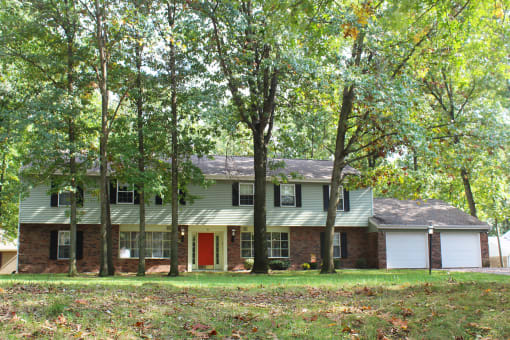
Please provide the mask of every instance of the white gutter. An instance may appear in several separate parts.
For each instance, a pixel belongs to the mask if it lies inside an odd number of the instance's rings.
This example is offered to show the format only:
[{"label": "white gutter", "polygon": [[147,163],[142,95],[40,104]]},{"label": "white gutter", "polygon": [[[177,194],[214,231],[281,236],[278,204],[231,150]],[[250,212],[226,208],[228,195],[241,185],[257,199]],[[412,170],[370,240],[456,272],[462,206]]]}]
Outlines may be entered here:
[{"label": "white gutter", "polygon": [[[381,224],[376,221],[373,217],[369,218],[369,223],[376,227],[377,229],[384,230],[428,230],[429,225],[414,225],[408,224],[410,225],[396,224]],[[490,227],[486,224],[480,225],[438,225],[434,224],[434,229],[437,230],[479,230],[488,231]]]}]

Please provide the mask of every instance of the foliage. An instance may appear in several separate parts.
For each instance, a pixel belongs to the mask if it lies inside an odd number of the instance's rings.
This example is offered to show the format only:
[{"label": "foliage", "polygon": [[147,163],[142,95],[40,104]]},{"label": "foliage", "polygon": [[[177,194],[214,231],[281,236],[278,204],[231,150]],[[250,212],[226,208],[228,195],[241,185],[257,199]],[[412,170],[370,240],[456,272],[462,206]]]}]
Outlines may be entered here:
[{"label": "foliage", "polygon": [[247,270],[251,270],[253,267],[254,260],[250,258],[251,259],[245,259],[243,264],[245,269]]},{"label": "foliage", "polygon": [[280,259],[269,260],[269,268],[272,270],[285,270],[289,269],[290,265],[290,260]]},{"label": "foliage", "polygon": [[303,270],[309,270],[311,266],[310,265],[309,263],[303,263],[302,266],[301,266]]}]

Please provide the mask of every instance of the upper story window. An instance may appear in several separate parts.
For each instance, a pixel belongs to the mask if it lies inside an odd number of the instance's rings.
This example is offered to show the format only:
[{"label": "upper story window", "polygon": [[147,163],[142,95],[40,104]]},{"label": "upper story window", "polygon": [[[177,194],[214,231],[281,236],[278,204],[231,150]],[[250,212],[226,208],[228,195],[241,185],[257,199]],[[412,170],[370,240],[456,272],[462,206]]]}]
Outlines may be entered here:
[{"label": "upper story window", "polygon": [[252,183],[239,183],[239,205],[245,205],[250,206],[254,204],[254,184]]},{"label": "upper story window", "polygon": [[[344,193],[343,186],[339,186],[338,191],[338,200],[337,211],[344,211]],[[329,189],[331,194],[331,186]],[[330,196],[331,198],[331,195]]]},{"label": "upper story window", "polygon": [[125,183],[117,182],[117,203],[122,204],[134,204],[134,185]]},{"label": "upper story window", "polygon": [[59,230],[58,235],[58,249],[57,258],[60,259],[69,259],[70,255],[70,231]]},{"label": "upper story window", "polygon": [[281,206],[290,207],[295,207],[296,205],[296,195],[295,184],[281,184],[280,187],[280,201]]},{"label": "upper story window", "polygon": [[70,191],[63,191],[58,194],[58,206],[70,206],[71,202],[70,201]]}]

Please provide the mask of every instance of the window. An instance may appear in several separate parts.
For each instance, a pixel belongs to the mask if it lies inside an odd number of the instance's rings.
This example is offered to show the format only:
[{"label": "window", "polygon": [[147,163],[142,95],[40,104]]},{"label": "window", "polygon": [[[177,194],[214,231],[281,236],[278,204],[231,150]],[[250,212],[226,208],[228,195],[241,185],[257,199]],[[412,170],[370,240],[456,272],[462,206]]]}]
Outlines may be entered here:
[{"label": "window", "polygon": [[60,259],[69,259],[70,255],[70,243],[71,245],[70,236],[70,231],[62,231],[62,230],[58,232],[58,251],[57,258]]},{"label": "window", "polygon": [[[267,235],[268,257],[273,258],[285,258],[289,256],[289,248],[288,233],[284,232],[268,232]],[[254,240],[253,233],[249,232],[242,232],[241,235],[241,256],[244,258],[250,258],[254,257]]]},{"label": "window", "polygon": [[70,206],[71,202],[70,201],[70,191],[63,191],[58,194],[58,206]]},{"label": "window", "polygon": [[288,233],[282,232],[267,232],[268,252],[268,257],[288,257]]},{"label": "window", "polygon": [[[145,232],[146,240],[146,258],[170,258],[170,232]],[[139,254],[138,244],[139,232],[120,232],[120,258],[138,258]]]},{"label": "window", "polygon": [[293,184],[281,184],[280,187],[280,196],[281,206],[285,206],[294,207],[296,206],[296,204],[295,185]]},{"label": "window", "polygon": [[117,203],[122,204],[133,204],[134,202],[134,186],[131,184],[117,182]]},{"label": "window", "polygon": [[249,206],[254,204],[254,184],[252,183],[240,183],[239,186],[239,204],[242,205],[247,205]]},{"label": "window", "polygon": [[250,258],[254,257],[253,237],[253,233],[249,232],[242,232],[241,235],[241,256],[245,258]]},{"label": "window", "polygon": [[[338,200],[337,211],[344,211],[344,193],[343,186],[339,186],[338,191]],[[331,187],[329,187],[330,192],[331,194]],[[331,198],[331,195],[330,196]]]},{"label": "window", "polygon": [[340,258],[341,256],[341,236],[340,232],[336,232],[334,233],[333,244],[333,257],[336,258]]}]

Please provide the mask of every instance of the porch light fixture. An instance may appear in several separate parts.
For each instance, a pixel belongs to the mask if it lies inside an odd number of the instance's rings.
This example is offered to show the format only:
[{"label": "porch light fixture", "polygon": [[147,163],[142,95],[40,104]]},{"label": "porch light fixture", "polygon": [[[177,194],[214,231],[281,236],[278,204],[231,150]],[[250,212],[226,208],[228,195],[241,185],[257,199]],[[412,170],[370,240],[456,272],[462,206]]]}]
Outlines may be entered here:
[{"label": "porch light fixture", "polygon": [[184,233],[184,229],[182,226],[180,229],[181,243],[184,242],[185,232]]},{"label": "porch light fixture", "polygon": [[231,242],[233,243],[235,241],[236,229],[232,229],[231,234]]},{"label": "porch light fixture", "polygon": [[429,275],[431,275],[432,259],[432,236],[434,232],[434,227],[431,222],[428,228],[428,239],[429,265]]}]

